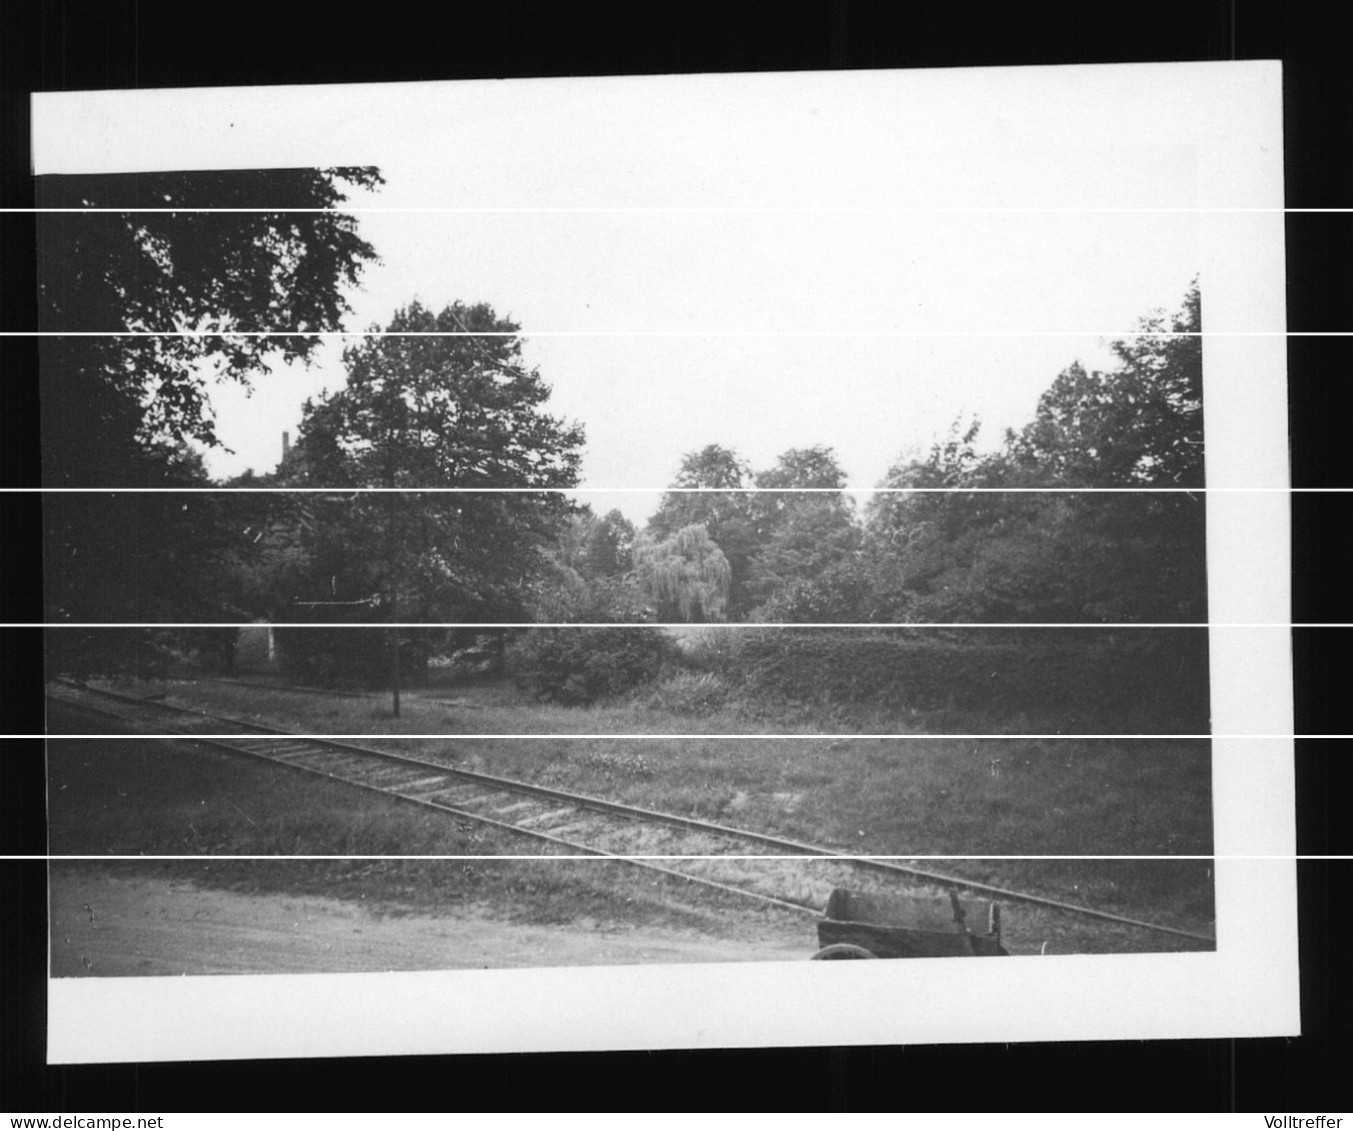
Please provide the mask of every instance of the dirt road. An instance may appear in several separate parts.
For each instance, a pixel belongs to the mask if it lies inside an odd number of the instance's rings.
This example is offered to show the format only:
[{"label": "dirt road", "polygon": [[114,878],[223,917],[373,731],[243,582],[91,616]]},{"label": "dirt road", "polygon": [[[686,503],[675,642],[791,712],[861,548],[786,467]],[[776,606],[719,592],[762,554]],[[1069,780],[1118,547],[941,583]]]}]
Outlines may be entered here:
[{"label": "dirt road", "polygon": [[752,937],[720,938],[691,931],[580,922],[562,926],[536,926],[507,922],[471,906],[445,917],[387,907],[375,913],[359,903],[309,896],[244,894],[200,888],[189,881],[142,875],[114,875],[102,867],[54,870],[51,882],[52,977],[338,972],[743,961],[805,961],[815,949],[814,925],[806,919],[801,935],[761,933]]}]

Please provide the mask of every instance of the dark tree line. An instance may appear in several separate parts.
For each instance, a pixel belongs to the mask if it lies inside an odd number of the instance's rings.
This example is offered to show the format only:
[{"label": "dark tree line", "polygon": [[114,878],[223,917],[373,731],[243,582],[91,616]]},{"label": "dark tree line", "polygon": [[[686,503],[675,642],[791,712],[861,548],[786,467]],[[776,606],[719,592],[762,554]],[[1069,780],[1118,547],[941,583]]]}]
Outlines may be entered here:
[{"label": "dark tree line", "polygon": [[[310,359],[321,332],[339,330],[349,309],[344,292],[376,256],[351,215],[338,211],[349,191],[383,183],[376,169],[345,168],[44,178],[38,189],[42,207],[108,210],[41,213],[40,309],[42,330],[99,335],[45,338],[40,381],[45,485],[193,488],[209,485],[197,447],[217,445],[209,389],[218,381],[256,382],[274,365]],[[236,494],[51,494],[44,512],[47,619],[56,622],[238,622],[256,617],[302,619],[342,608],[343,620],[517,619],[527,615],[568,511],[557,494],[281,495],[241,491]],[[487,306],[454,304],[435,314],[415,303],[394,315],[390,332],[451,331],[459,337],[373,337],[346,352],[347,386],[307,407],[294,457],[273,476],[242,476],[235,487],[569,487],[576,482],[582,431],[542,411],[549,387],[520,361],[520,347],[514,331]]]},{"label": "dark tree line", "polygon": [[[522,365],[515,324],[498,318],[489,306],[452,305],[437,315],[415,304],[395,314],[387,336],[369,338],[345,352],[346,386],[306,405],[296,444],[274,474],[244,476],[226,485],[239,490],[201,494],[54,495],[48,514],[48,618],[55,621],[204,621],[237,624],[259,619],[315,624],[431,624],[523,621],[538,616],[543,594],[557,586],[560,543],[581,517],[558,491],[576,484],[583,437],[581,429],[542,411],[550,390],[537,372]],[[314,674],[371,678],[401,654],[416,668],[434,651],[465,643],[466,634],[393,628],[387,635],[296,630],[283,637],[292,659]],[[592,536],[586,547],[590,573],[621,572],[621,544]],[[91,588],[86,579],[104,561],[112,563]],[[430,330],[451,330],[456,336],[400,336]]]},{"label": "dark tree line", "polygon": [[[1177,314],[1144,320],[1140,335],[1111,345],[1119,364],[1103,372],[1088,372],[1078,362],[1061,373],[1041,396],[1033,422],[1008,432],[993,452],[978,450],[979,423],[958,424],[923,457],[898,461],[863,514],[858,545],[836,554],[825,568],[796,572],[756,611],[763,620],[863,622],[1204,622],[1206,618],[1205,502],[1200,489],[1204,482],[1200,296],[1195,285]],[[1180,336],[1152,337],[1163,330]]]},{"label": "dark tree line", "polygon": [[786,451],[774,467],[756,474],[735,451],[715,444],[686,456],[672,486],[636,544],[634,563],[658,620],[873,623],[1022,622],[1161,623],[1206,621],[1204,499],[1188,489],[1204,486],[1200,296],[1195,284],[1177,313],[1146,318],[1133,337],[1110,344],[1117,364],[1093,373],[1077,362],[1058,375],[1041,397],[1033,420],[983,451],[978,421],[959,422],[923,456],[899,459],[860,515],[844,492],[846,477],[831,450],[822,446]]},{"label": "dark tree line", "polygon": [[[1200,297],[1195,285],[1176,314],[1145,319],[1140,334],[1112,344],[1115,366],[1099,373],[1073,363],[1043,393],[1033,420],[982,450],[978,422],[959,423],[924,456],[900,459],[859,514],[834,451],[822,445],[788,450],[761,472],[718,443],[690,453],[642,531],[616,511],[600,516],[558,493],[578,485],[583,429],[548,413],[549,384],[522,361],[519,327],[483,304],[452,303],[438,312],[411,302],[384,329],[344,352],[345,386],[306,405],[295,448],[275,472],[226,484],[238,488],[325,488],[307,493],[49,495],[45,512],[46,613],[53,622],[360,623],[727,621],[880,623],[1205,621],[1206,607],[1203,481]],[[339,206],[347,188],[379,185],[375,169],[44,179],[43,205],[120,209],[45,215],[41,293],[44,329],[100,331],[113,336],[51,339],[42,362],[43,436],[48,484],[186,488],[209,484],[195,446],[215,444],[208,389],[214,380],[255,381],[274,363],[304,359],[348,311],[342,291],[376,255]],[[428,631],[388,637],[418,657],[465,641]],[[206,647],[229,661],[229,633],[219,630]],[[208,331],[205,337],[127,335],[127,331]],[[292,330],[281,340],[241,337],[247,330]],[[189,209],[237,205],[265,211],[203,213]]]}]

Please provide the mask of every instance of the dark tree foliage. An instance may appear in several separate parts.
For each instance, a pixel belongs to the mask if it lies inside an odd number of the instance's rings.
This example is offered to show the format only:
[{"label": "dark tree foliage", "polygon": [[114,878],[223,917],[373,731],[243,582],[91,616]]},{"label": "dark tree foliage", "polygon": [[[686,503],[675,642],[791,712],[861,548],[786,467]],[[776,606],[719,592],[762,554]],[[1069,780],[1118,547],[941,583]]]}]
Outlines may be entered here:
[{"label": "dark tree foliage", "polygon": [[[235,626],[262,617],[273,618],[299,586],[308,562],[293,536],[303,518],[304,500],[291,496],[243,491],[183,492],[174,487],[198,487],[208,482],[199,456],[181,447],[166,453],[164,490],[133,493],[47,493],[43,500],[43,565],[46,620],[54,624],[92,624],[197,622],[224,626],[213,628],[55,630],[48,638],[49,665],[53,671],[131,671],[148,675],[172,663],[200,663],[224,671],[234,664]],[[227,486],[265,485],[267,481],[248,476]]]},{"label": "dark tree foliage", "polygon": [[[908,571],[922,616],[937,619],[1145,622],[1201,621],[1206,619],[1205,504],[1200,494],[1155,492],[1156,488],[1199,487],[1203,481],[1203,438],[1200,297],[1195,285],[1175,316],[1156,315],[1141,322],[1142,335],[1111,344],[1120,364],[1111,371],[1088,373],[1078,364],[1063,372],[1041,398],[1034,422],[1007,436],[1000,452],[977,458],[968,434],[959,445],[936,451],[920,472],[921,482],[968,486],[1133,488],[1129,494],[915,495],[904,504],[911,512]],[[1185,331],[1186,337],[1152,337],[1160,330]]]},{"label": "dark tree foliage", "polygon": [[[879,622],[1046,622],[1165,623],[1206,621],[1205,499],[1185,489],[1203,484],[1202,390],[1199,292],[1194,286],[1177,314],[1144,319],[1140,335],[1111,345],[1120,363],[1110,371],[1090,373],[1077,363],[1064,371],[1041,397],[1035,419],[990,453],[978,449],[979,423],[957,424],[924,458],[898,461],[880,487],[924,490],[878,494],[868,508],[862,554],[839,560],[807,582],[783,588],[765,612],[768,619]],[[1002,489],[1027,488],[1130,488],[1125,493],[1007,493]],[[1154,336],[1165,330],[1183,331],[1183,336]]]},{"label": "dark tree foliage", "polygon": [[522,365],[518,324],[497,317],[491,306],[454,303],[437,314],[415,302],[395,314],[382,337],[369,337],[343,353],[348,379],[344,390],[305,406],[299,446],[308,480],[329,487],[359,486],[493,488],[509,487],[562,488],[576,486],[583,430],[541,411],[551,392],[537,370]]},{"label": "dark tree foliage", "polygon": [[726,600],[720,600],[720,620],[774,619],[781,594],[808,585],[822,573],[856,551],[860,536],[850,503],[843,493],[847,478],[831,448],[821,445],[785,451],[772,468],[755,474],[733,451],[711,444],[700,451],[687,454],[673,486],[687,490],[668,492],[647,528],[651,546],[670,546],[681,531],[700,526],[726,559],[729,569]]},{"label": "dark tree foliage", "polygon": [[767,490],[821,489],[836,491],[843,490],[848,482],[845,473],[840,466],[833,449],[823,444],[804,449],[790,449],[780,455],[775,466],[755,475],[756,487]]},{"label": "dark tree foliage", "polygon": [[732,450],[712,443],[699,451],[686,454],[672,486],[681,489],[664,494],[658,510],[648,522],[647,533],[656,544],[671,540],[684,529],[700,525],[726,558],[730,570],[725,616],[730,620],[741,620],[751,608],[752,598],[748,589],[750,562],[758,547],[756,508],[747,492],[737,489],[753,486],[751,467]]},{"label": "dark tree foliage", "polygon": [[[44,498],[44,589],[47,620],[54,623],[205,622],[235,624],[275,612],[275,594],[293,585],[298,562],[294,554],[278,543],[276,530],[292,525],[299,510],[298,500],[284,496],[236,492],[183,492],[166,490],[136,493],[48,493]],[[187,455],[182,462],[192,467],[197,458]]]},{"label": "dark tree foliage", "polygon": [[823,444],[804,449],[790,449],[780,455],[774,467],[755,474],[754,484],[758,491],[747,502],[753,516],[758,542],[764,545],[793,520],[796,514],[825,502],[849,520],[850,507],[842,493],[848,480],[832,449]]},{"label": "dark tree foliage", "polygon": [[796,600],[790,594],[801,594],[831,572],[840,577],[857,554],[861,544],[861,532],[844,500],[838,498],[807,496],[784,515],[752,561],[749,588],[758,604],[753,613],[759,620],[778,621],[782,599]]},{"label": "dark tree foliage", "polygon": [[712,443],[699,451],[686,454],[671,486],[675,488],[664,495],[657,511],[649,520],[648,530],[651,535],[662,538],[669,537],[684,527],[699,523],[717,530],[731,524],[747,524],[751,522],[750,509],[739,489],[752,486],[751,467],[733,451]]},{"label": "dark tree foliage", "polygon": [[586,525],[579,562],[583,576],[591,578],[621,576],[631,571],[634,565],[633,554],[637,533],[634,526],[619,510],[613,509],[599,519],[591,515]]},{"label": "dark tree foliage", "polygon": [[831,448],[820,445],[805,449],[791,449],[780,456],[775,467],[756,475],[756,487],[768,492],[751,498],[756,513],[759,547],[750,564],[748,588],[758,606],[754,615],[763,620],[778,620],[779,596],[809,586],[827,571],[849,559],[859,549],[860,533],[850,501],[841,493],[848,481]]},{"label": "dark tree foliage", "polygon": [[[520,619],[526,612],[533,578],[548,568],[547,552],[569,516],[567,500],[550,490],[576,486],[583,430],[540,411],[550,391],[537,372],[522,365],[516,324],[497,318],[490,306],[453,304],[437,315],[415,303],[397,313],[387,328],[393,336],[372,337],[344,352],[349,377],[345,388],[306,406],[295,454],[279,476],[285,486],[399,488],[399,492],[336,494],[304,537],[314,564],[313,583],[321,601],[375,599],[383,619],[436,621]],[[502,492],[417,492],[417,488],[512,488]],[[461,336],[397,336],[444,331]],[[462,336],[468,332],[496,332],[507,336]]]},{"label": "dark tree foliage", "polygon": [[665,493],[657,510],[648,522],[648,533],[656,539],[669,538],[685,527],[701,524],[727,553],[725,542],[745,543],[750,548],[755,538],[755,514],[748,497],[742,490],[753,485],[751,467],[733,451],[712,443],[697,452],[686,453],[669,492]]},{"label": "dark tree foliage", "polygon": [[532,601],[542,578],[551,572],[550,550],[563,516],[557,495],[459,495],[404,492],[397,494],[337,494],[309,500],[301,507],[309,522],[295,534],[306,564],[279,609],[291,610],[286,619],[336,619],[343,622],[390,621],[435,623],[517,621],[531,619]]},{"label": "dark tree foliage", "polygon": [[[355,217],[334,210],[347,199],[341,186],[372,188],[383,179],[370,167],[42,177],[37,202],[46,209],[117,209],[113,211],[39,212],[39,328],[49,332],[139,333],[198,332],[210,337],[131,336],[45,339],[42,352],[41,401],[44,482],[49,485],[160,485],[166,478],[162,449],[188,440],[216,444],[207,390],[214,379],[248,382],[277,363],[308,359],[318,342],[317,333],[338,330],[349,309],[342,288],[355,285],[375,250],[358,236]],[[262,331],[286,332],[284,338],[249,338],[241,334]],[[263,209],[246,212],[196,212],[200,209]]]},{"label": "dark tree foliage", "polygon": [[598,518],[588,504],[579,505],[563,528],[551,553],[553,572],[539,579],[531,605],[534,619],[541,622],[633,623],[648,619],[649,602],[635,570],[636,529],[618,509]]},{"label": "dark tree foliage", "polygon": [[[1006,484],[1081,487],[1202,487],[1204,483],[1201,316],[1200,292],[1196,282],[1187,294],[1180,310],[1171,315],[1158,312],[1139,323],[1139,335],[1110,344],[1120,364],[1107,372],[1087,372],[1078,362],[1063,372],[1040,399],[1034,422],[1008,436],[1003,456]],[[1163,331],[1183,336],[1153,337]]]}]

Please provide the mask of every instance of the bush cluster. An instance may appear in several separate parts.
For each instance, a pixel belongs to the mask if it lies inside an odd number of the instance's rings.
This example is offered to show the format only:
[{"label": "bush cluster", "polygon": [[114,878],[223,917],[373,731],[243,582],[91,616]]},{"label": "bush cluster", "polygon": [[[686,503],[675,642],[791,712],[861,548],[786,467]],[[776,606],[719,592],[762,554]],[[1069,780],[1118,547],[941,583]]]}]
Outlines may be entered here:
[{"label": "bush cluster", "polygon": [[601,698],[623,694],[657,678],[664,663],[676,659],[676,648],[661,629],[645,626],[619,626],[615,627],[532,629],[512,644],[508,651],[508,668],[519,687],[539,699],[570,705],[589,704]]},{"label": "bush cluster", "polygon": [[1152,732],[1206,733],[1209,723],[1208,647],[1206,630],[1005,630],[976,636],[956,633],[936,634],[903,629],[868,632],[801,629],[745,630],[736,648],[715,659],[715,668],[726,678],[735,678],[751,697],[773,696],[822,705],[866,705],[896,711],[960,710],[990,717],[1020,716],[1050,722],[1051,729],[1070,732],[1086,729]]}]

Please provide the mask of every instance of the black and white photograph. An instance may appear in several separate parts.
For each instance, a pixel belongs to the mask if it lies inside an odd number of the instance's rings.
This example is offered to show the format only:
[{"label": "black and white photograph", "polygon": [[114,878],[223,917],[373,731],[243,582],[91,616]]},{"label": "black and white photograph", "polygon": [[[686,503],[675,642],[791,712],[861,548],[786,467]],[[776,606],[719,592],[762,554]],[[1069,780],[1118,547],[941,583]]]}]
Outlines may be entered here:
[{"label": "black and white photograph", "polygon": [[43,607],[49,848],[51,1061],[1293,1034],[1297,1018],[1280,65],[1275,62],[936,71],[701,75],[35,95],[33,107],[40,345]]}]

